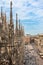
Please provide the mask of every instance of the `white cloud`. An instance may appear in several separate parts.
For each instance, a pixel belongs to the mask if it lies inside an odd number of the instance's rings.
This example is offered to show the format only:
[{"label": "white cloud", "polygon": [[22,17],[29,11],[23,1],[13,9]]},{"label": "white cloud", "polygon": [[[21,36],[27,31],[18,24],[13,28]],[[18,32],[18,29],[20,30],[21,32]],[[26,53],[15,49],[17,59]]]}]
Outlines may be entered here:
[{"label": "white cloud", "polygon": [[[31,18],[35,19],[33,18],[38,18],[43,16],[43,9],[41,9],[43,6],[43,0],[36,0],[38,1],[34,0],[2,0],[0,3],[1,3],[0,6],[2,5],[4,9],[5,6],[5,8],[9,8],[10,6],[10,1],[14,2],[13,3],[13,9],[15,9],[15,11],[20,15],[18,16],[22,19],[33,19]],[[36,16],[35,17],[30,15],[29,16],[29,12],[33,12]],[[4,1],[4,6],[3,4]],[[28,7],[27,5],[28,3]],[[29,4],[30,4],[30,5],[29,6]],[[15,12],[14,13],[15,15]],[[28,15],[27,16],[27,14],[28,14]],[[15,16],[14,15],[14,17],[15,17]]]}]

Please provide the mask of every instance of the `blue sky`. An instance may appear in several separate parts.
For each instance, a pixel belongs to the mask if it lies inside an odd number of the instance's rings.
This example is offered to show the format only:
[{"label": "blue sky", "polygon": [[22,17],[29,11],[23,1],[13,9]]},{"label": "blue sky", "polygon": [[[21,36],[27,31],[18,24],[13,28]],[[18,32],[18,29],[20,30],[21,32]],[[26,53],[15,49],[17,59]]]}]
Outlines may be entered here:
[{"label": "blue sky", "polygon": [[[25,33],[30,34],[38,34],[43,33],[43,0],[12,0],[13,3],[13,17],[14,23],[15,25],[15,21],[16,13],[18,13],[18,19],[22,20],[21,21],[21,23],[24,27]],[[7,17],[8,22],[9,20],[10,8],[9,10],[10,6],[10,2],[11,0],[1,0],[0,3],[0,13],[1,11],[1,7],[2,5],[3,9],[4,14],[6,11]]]}]

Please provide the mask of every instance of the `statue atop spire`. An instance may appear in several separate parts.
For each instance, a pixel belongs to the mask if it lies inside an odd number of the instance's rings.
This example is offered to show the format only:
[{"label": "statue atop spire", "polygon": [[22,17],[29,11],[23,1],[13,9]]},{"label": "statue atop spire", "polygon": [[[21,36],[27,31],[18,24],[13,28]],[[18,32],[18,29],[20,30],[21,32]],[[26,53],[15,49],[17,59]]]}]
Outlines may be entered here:
[{"label": "statue atop spire", "polygon": [[20,29],[20,18],[19,20],[19,31]]},{"label": "statue atop spire", "polygon": [[18,14],[16,12],[16,33],[18,30]]},{"label": "statue atop spire", "polygon": [[6,18],[6,12],[5,15],[4,20],[5,28],[7,31],[7,27]]},{"label": "statue atop spire", "polygon": [[24,26],[21,25],[21,36],[24,36]]},{"label": "statue atop spire", "polygon": [[12,24],[12,0],[10,3],[10,24]]},{"label": "statue atop spire", "polygon": [[2,6],[1,8],[1,19],[2,17]]},{"label": "statue atop spire", "polygon": [[3,17],[2,6],[1,8],[1,15],[2,23],[3,25]]},{"label": "statue atop spire", "polygon": [[20,18],[19,20],[19,37],[20,35]]},{"label": "statue atop spire", "polygon": [[6,26],[6,12],[5,14],[5,22],[4,20]]}]

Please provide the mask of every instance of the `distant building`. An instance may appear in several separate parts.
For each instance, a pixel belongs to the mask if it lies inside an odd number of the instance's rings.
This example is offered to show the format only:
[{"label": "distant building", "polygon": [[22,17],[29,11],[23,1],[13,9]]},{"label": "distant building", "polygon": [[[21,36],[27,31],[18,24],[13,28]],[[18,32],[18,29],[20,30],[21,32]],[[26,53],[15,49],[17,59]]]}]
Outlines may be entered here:
[{"label": "distant building", "polygon": [[32,37],[28,34],[27,34],[22,38],[24,39],[24,43],[27,44],[31,43],[30,42],[30,37]]},{"label": "distant building", "polygon": [[39,51],[42,52],[43,52],[43,34],[39,34],[34,37],[35,44]]}]

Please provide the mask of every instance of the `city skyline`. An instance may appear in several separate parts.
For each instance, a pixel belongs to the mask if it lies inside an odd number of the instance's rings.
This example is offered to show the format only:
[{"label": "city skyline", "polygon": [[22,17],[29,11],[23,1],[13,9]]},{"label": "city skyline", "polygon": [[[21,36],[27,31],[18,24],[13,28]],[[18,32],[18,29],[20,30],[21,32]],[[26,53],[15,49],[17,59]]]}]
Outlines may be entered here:
[{"label": "city skyline", "polygon": [[[28,0],[15,0],[17,1],[13,0],[12,0],[13,6],[13,20],[15,25],[16,12],[17,14],[18,12],[18,19],[20,19],[22,24],[24,27],[25,33],[28,34],[38,34],[43,33],[43,0],[42,1],[40,0],[30,0],[32,1]],[[7,18],[9,18],[10,12],[10,1],[8,0],[1,0],[0,3],[0,13],[1,11],[1,7],[3,7],[3,12],[5,13],[6,11]]]}]

